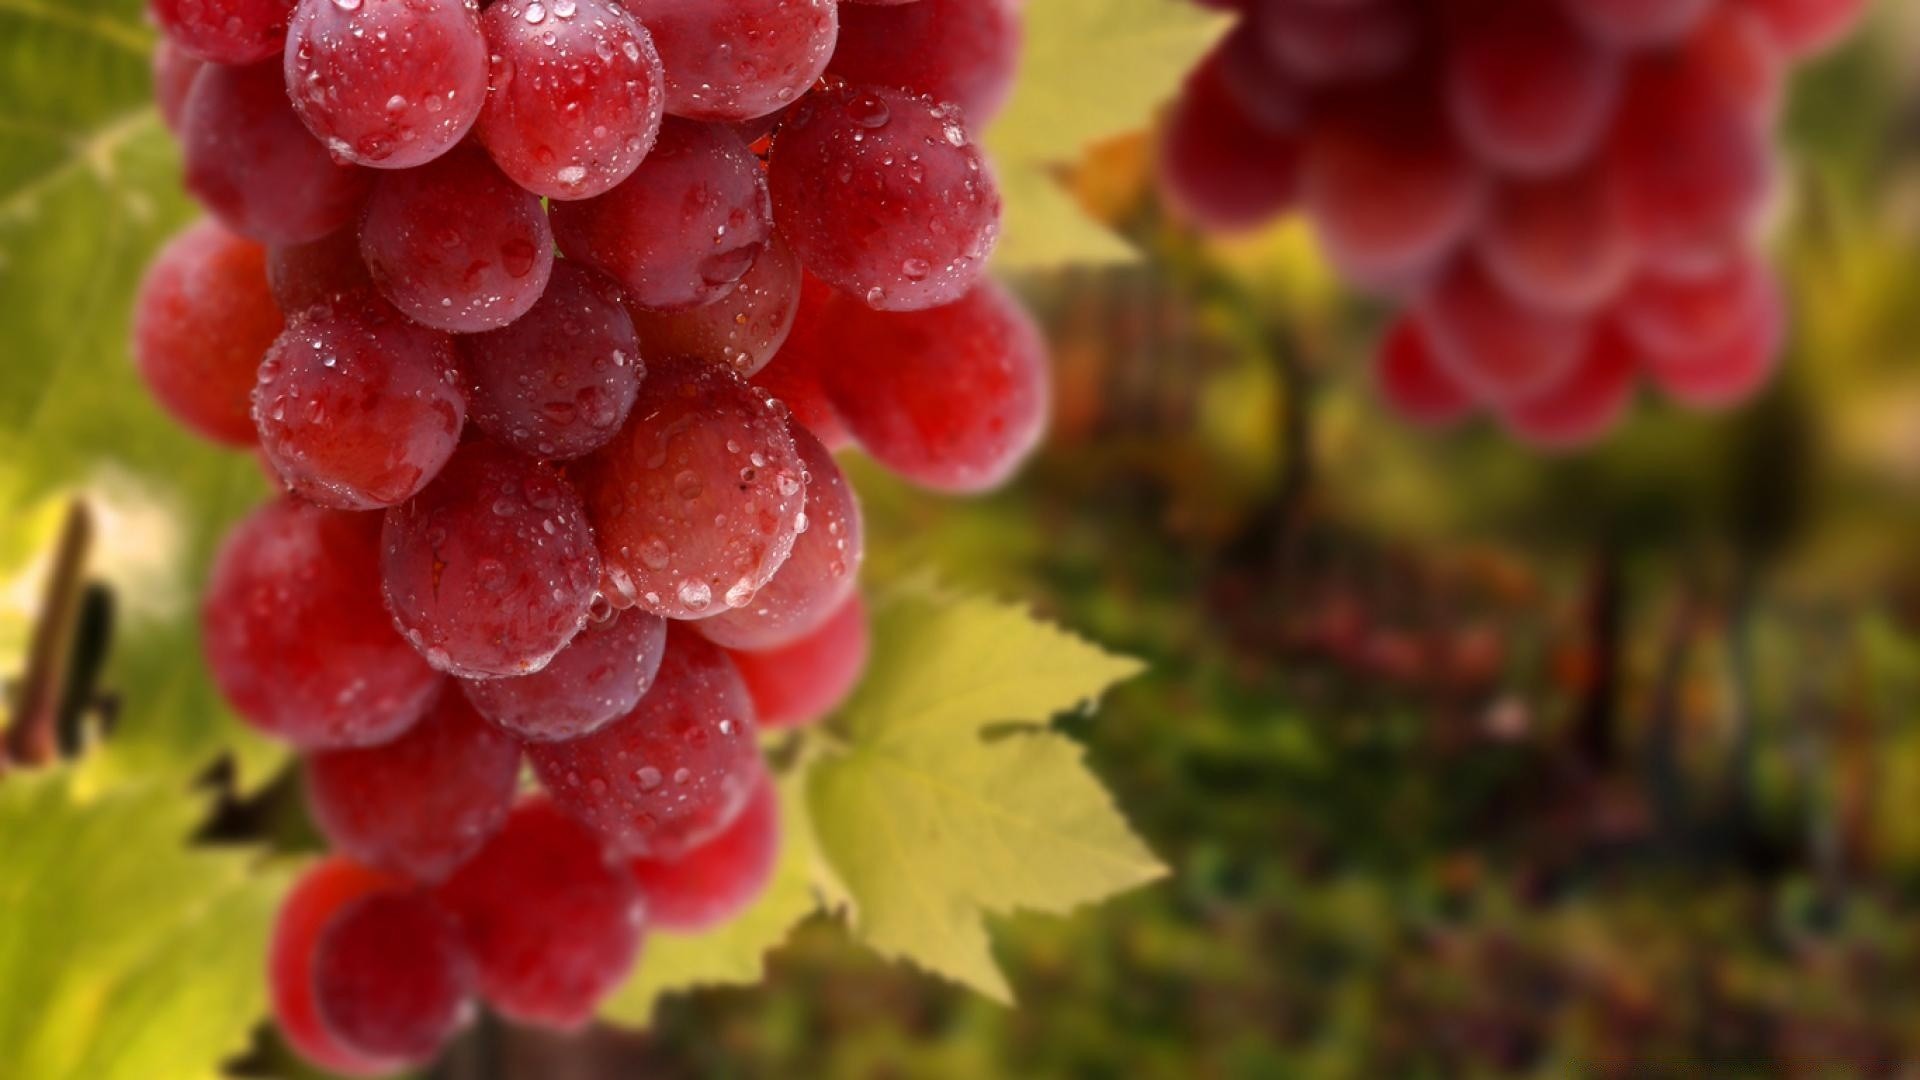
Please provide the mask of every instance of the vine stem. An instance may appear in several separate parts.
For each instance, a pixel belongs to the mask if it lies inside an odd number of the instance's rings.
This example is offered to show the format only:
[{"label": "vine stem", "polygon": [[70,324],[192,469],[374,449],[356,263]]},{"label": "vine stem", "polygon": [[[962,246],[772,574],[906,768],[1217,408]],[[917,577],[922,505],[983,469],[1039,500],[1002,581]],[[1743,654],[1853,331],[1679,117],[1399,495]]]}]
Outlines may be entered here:
[{"label": "vine stem", "polygon": [[29,767],[47,765],[58,753],[57,722],[75,628],[85,587],[85,573],[95,534],[92,512],[83,500],[76,498],[70,505],[57,542],[40,609],[30,639],[26,665],[15,702],[12,723],[6,731],[0,769],[11,763]]}]

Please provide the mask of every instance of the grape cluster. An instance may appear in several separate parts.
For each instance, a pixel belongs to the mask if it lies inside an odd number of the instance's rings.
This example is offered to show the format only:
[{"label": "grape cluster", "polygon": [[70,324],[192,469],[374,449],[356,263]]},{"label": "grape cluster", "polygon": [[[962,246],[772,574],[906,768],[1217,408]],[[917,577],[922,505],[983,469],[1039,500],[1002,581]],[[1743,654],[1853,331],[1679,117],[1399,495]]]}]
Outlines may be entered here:
[{"label": "grape cluster", "polygon": [[1762,388],[1774,369],[1786,332],[1785,300],[1756,243],[1779,173],[1771,132],[1779,117],[1787,68],[1838,41],[1859,17],[1865,0],[1200,0],[1239,13],[1238,24],[1192,75],[1172,113],[1159,158],[1163,186],[1175,208],[1205,228],[1247,229],[1299,208],[1344,277],[1399,304],[1375,358],[1376,385],[1391,410],[1420,427],[1444,428],[1484,411],[1524,443],[1556,449],[1595,441],[1625,414],[1642,377],[1684,407],[1727,408]]},{"label": "grape cluster", "polygon": [[910,481],[945,492],[978,492],[1004,481],[1039,440],[1049,397],[1044,343],[1021,304],[982,275],[999,230],[1000,195],[973,131],[1007,96],[1020,37],[1014,0],[152,0],[164,37],[153,68],[161,112],[182,142],[187,187],[211,215],[170,241],[150,268],[136,302],[136,364],[162,406],[200,436],[257,454],[285,493],[237,525],[218,554],[203,601],[203,645],[216,685],[246,723],[301,750],[312,816],[335,853],[304,876],[282,909],[269,963],[276,1016],[293,1047],[321,1066],[359,1075],[420,1065],[433,1057],[479,1001],[516,1020],[568,1029],[583,1023],[635,964],[646,930],[697,931],[737,913],[767,881],[779,843],[779,812],[757,735],[814,721],[842,701],[865,666],[869,624],[855,584],[864,549],[860,507],[832,452],[852,442]]}]

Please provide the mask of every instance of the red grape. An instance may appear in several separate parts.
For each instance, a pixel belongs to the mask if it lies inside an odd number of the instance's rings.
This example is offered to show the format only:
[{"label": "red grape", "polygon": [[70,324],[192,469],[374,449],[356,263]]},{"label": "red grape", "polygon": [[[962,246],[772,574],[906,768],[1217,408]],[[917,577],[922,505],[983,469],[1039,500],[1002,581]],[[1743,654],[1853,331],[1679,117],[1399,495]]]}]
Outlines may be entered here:
[{"label": "red grape", "polygon": [[643,900],[632,882],[607,862],[597,837],[543,799],[517,806],[501,831],[437,890],[437,897],[453,917],[476,964],[481,995],[502,1014],[519,1021],[566,1030],[588,1024],[599,1002],[626,978],[640,952],[644,923]]},{"label": "red grape", "polygon": [[294,0],[150,0],[150,11],[171,44],[196,59],[226,65],[246,65],[278,55],[283,47]]},{"label": "red grape", "polygon": [[753,376],[753,384],[774,396],[790,413],[792,420],[818,437],[829,449],[839,450],[852,440],[826,396],[818,373],[831,359],[823,350],[831,335],[826,316],[835,295],[831,288],[803,271],[795,323],[783,344],[770,361]]},{"label": "red grape", "polygon": [[1397,318],[1379,347],[1375,364],[1375,380],[1378,394],[1397,416],[1416,427],[1439,430],[1454,426],[1472,413],[1474,402],[1463,386],[1441,365],[1417,320],[1404,314]]},{"label": "red grape", "polygon": [[811,273],[880,310],[917,310],[955,301],[980,279],[998,235],[1001,200],[983,153],[972,141],[957,108],[890,88],[831,86],[816,91],[796,106],[781,128],[770,156],[768,177],[778,226]]},{"label": "red grape", "polygon": [[1297,135],[1303,128],[1313,102],[1311,89],[1299,83],[1283,70],[1268,51],[1252,19],[1242,19],[1201,65],[1215,69],[1220,87],[1245,118],[1264,131],[1286,135]]},{"label": "red grape", "polygon": [[1762,17],[1774,41],[1790,58],[1803,59],[1831,47],[1851,31],[1867,10],[1866,0],[1727,0],[1744,4]]},{"label": "red grape", "polygon": [[706,121],[741,121],[771,113],[798,99],[823,73],[832,54],[838,26],[835,0],[625,0],[627,6],[653,34],[666,73],[668,92],[667,109],[672,115]]},{"label": "red grape", "polygon": [[546,288],[553,263],[553,237],[538,196],[515,185],[479,150],[468,147],[449,153],[423,166],[382,175],[368,201],[360,230],[361,251],[377,288],[407,316],[425,325],[450,332],[470,333],[504,327],[529,311]]},{"label": "red grape", "polygon": [[612,590],[651,613],[678,619],[698,618],[747,603],[789,557],[804,503],[803,466],[787,424],[773,402],[727,367],[685,357],[655,357],[628,423],[610,444],[576,464],[574,473],[597,530]]},{"label": "red grape", "polygon": [[855,588],[864,548],[862,520],[854,490],[828,451],[812,434],[801,428],[793,433],[806,478],[804,522],[788,559],[770,581],[758,591],[748,605],[723,612],[695,625],[706,638],[731,649],[764,649],[786,644],[810,632],[834,613]]},{"label": "red grape", "polygon": [[450,337],[414,324],[372,294],[354,294],[308,309],[292,321],[261,363],[253,410],[267,458],[291,490],[310,501],[341,509],[373,509],[401,503],[425,487],[457,447],[466,414]]},{"label": "red grape", "polygon": [[427,1064],[471,1014],[472,964],[450,920],[425,893],[391,890],[368,893],[342,906],[315,939],[311,960],[314,1004],[321,1021],[352,1053],[398,1066]]},{"label": "red grape", "polygon": [[1614,333],[1604,331],[1592,335],[1589,345],[1576,364],[1556,382],[1529,396],[1504,404],[1499,413],[1510,434],[1524,443],[1546,450],[1569,450],[1595,442],[1618,424],[1631,403],[1638,373],[1634,355]]},{"label": "red grape", "polygon": [[558,806],[590,826],[621,853],[665,858],[680,855],[724,830],[743,809],[762,767],[755,739],[753,707],[742,679],[725,652],[678,623],[669,629],[666,653],[652,688],[633,711],[585,737],[565,742],[529,744],[527,753],[537,775]]},{"label": "red grape", "polygon": [[1615,47],[1643,47],[1669,43],[1679,39],[1702,19],[1717,0],[1559,0],[1569,12],[1591,35]]},{"label": "red grape", "polygon": [[1252,5],[1251,22],[1272,58],[1292,77],[1309,82],[1337,82],[1373,78],[1394,71],[1412,55],[1420,39],[1420,26],[1407,5],[1397,0],[1353,0],[1331,4],[1322,0],[1260,0]]},{"label": "red grape", "polygon": [[1476,241],[1476,251],[1485,269],[1505,292],[1529,304],[1549,311],[1590,312],[1614,298],[1627,282],[1636,261],[1636,251],[1624,223],[1615,191],[1600,168],[1588,168],[1545,180],[1510,181],[1497,192]]},{"label": "red grape", "polygon": [[921,0],[901,7],[842,6],[839,37],[828,69],[850,82],[901,88],[959,105],[975,128],[983,127],[999,112],[1011,89],[1021,47],[1020,11],[1013,0]]},{"label": "red grape", "polygon": [[1759,391],[1772,375],[1779,360],[1787,329],[1787,310],[1779,283],[1764,274],[1748,311],[1730,335],[1696,349],[1669,353],[1647,353],[1644,357],[1649,376],[1668,397],[1694,410],[1719,410],[1740,404]]},{"label": "red grape", "polygon": [[617,286],[605,277],[572,261],[556,262],[546,291],[526,315],[501,329],[457,339],[467,381],[470,421],[493,440],[545,461],[571,459],[593,451],[615,437],[630,412],[644,374],[638,338]]},{"label": "red grape", "polygon": [[505,174],[527,190],[556,199],[580,199],[602,194],[630,175],[651,150],[659,130],[665,99],[665,77],[650,34],[636,19],[613,0],[501,0],[486,9],[481,21],[491,52],[492,81],[474,132]]},{"label": "red grape", "polygon": [[1530,308],[1503,290],[1471,257],[1459,260],[1420,297],[1417,308],[1421,324],[1445,370],[1464,384],[1477,399],[1498,402],[1520,401],[1558,383],[1588,348],[1589,327],[1585,319]]},{"label": "red grape", "polygon": [[839,707],[854,690],[865,668],[870,648],[870,625],[864,601],[856,592],[824,623],[802,638],[772,651],[731,653],[750,695],[763,730],[778,730],[817,722]]},{"label": "red grape", "polygon": [[419,722],[395,740],[376,746],[332,750],[313,754],[306,762],[307,791],[312,817],[333,848],[365,864],[426,881],[442,879],[483,844],[504,823],[515,795],[521,750],[514,738],[482,719],[461,694],[447,690]]},{"label": "red grape", "polygon": [[720,834],[673,859],[645,858],[633,860],[628,866],[646,901],[649,923],[664,930],[691,933],[711,929],[737,916],[758,898],[770,881],[780,852],[781,832],[778,796],[771,777],[763,773],[741,814]]},{"label": "red grape", "polygon": [[290,28],[284,60],[285,87],[300,118],[337,158],[379,168],[402,169],[424,164],[453,148],[476,122],[488,90],[488,49],[474,9],[466,0],[299,0]]},{"label": "red grape", "polygon": [[335,162],[302,125],[288,103],[278,64],[269,62],[242,68],[209,66],[195,78],[184,107],[181,136],[188,189],[232,230],[267,244],[291,244],[317,239],[351,222],[370,186],[370,173]]},{"label": "red grape", "polygon": [[540,672],[522,677],[463,681],[462,688],[479,713],[528,741],[552,742],[579,738],[634,710],[653,682],[665,650],[666,624],[660,617],[627,610],[588,625]]},{"label": "red grape", "polygon": [[259,245],[236,236],[212,221],[202,220],[169,240],[149,267],[134,301],[133,353],[138,370],[161,405],[180,423],[208,439],[235,446],[252,446],[258,437],[251,413],[250,395],[263,357],[285,326],[268,288],[265,252]]},{"label": "red grape", "polygon": [[837,361],[820,372],[828,398],[857,441],[880,463],[920,485],[947,492],[980,492],[1004,483],[1037,445],[1045,427],[1050,395],[1045,342],[1019,301],[990,280],[948,306],[917,312],[877,312],[842,297],[830,314]]},{"label": "red grape", "polygon": [[1711,274],[1678,278],[1649,273],[1637,278],[1615,309],[1614,315],[1630,342],[1649,355],[1677,357],[1714,350],[1757,321],[1754,317],[1764,303],[1767,275],[1758,257],[1748,256],[1726,261]]},{"label": "red grape", "polygon": [[1456,27],[1446,61],[1445,96],[1456,131],[1484,162],[1506,171],[1542,176],[1565,169],[1587,157],[1599,142],[1618,97],[1622,65],[1617,55],[1578,31],[1551,2],[1509,3],[1496,1],[1477,5]]},{"label": "red grape", "polygon": [[515,676],[540,671],[583,627],[600,575],[600,561],[579,495],[557,469],[478,440],[462,446],[431,485],[412,500],[388,512],[382,534],[382,581],[395,621],[435,668],[463,677]]},{"label": "red grape", "polygon": [[177,135],[181,130],[186,100],[195,78],[205,64],[168,40],[163,39],[156,44],[152,59],[152,73],[155,98],[163,120],[168,129]]},{"label": "red grape", "polygon": [[1217,52],[1191,75],[1171,114],[1158,157],[1160,180],[1170,201],[1183,216],[1210,230],[1229,232],[1260,226],[1291,208],[1299,196],[1300,142],[1290,133],[1276,133],[1248,116],[1223,82],[1222,53]]},{"label": "red grape", "polygon": [[315,942],[343,908],[367,896],[403,887],[401,881],[337,857],[319,861],[306,870],[288,893],[276,918],[268,953],[268,983],[274,1016],[285,1039],[301,1057],[317,1066],[342,1075],[360,1077],[382,1076],[394,1070],[394,1063],[363,1056],[343,1044],[322,1019],[314,1002],[313,959]]},{"label": "red grape", "polygon": [[710,303],[726,295],[749,270],[772,233],[765,172],[738,134],[724,127],[670,119],[663,123],[654,149],[629,178],[598,198],[555,204],[551,209],[554,233],[564,254],[616,279],[639,307],[658,310],[680,310]]},{"label": "red grape", "polygon": [[203,642],[209,669],[227,701],[246,721],[268,734],[306,748],[361,746],[390,741],[414,724],[431,702],[442,680],[399,636],[381,602],[377,585],[379,517],[326,510],[290,498],[264,505],[232,531],[214,563],[203,607]]},{"label": "red grape", "polygon": [[1684,41],[1681,62],[1707,78],[1729,100],[1757,124],[1770,125],[1778,118],[1785,91],[1786,59],[1765,26],[1764,20],[1749,8],[1737,3],[1723,3]]},{"label": "red grape", "polygon": [[268,251],[267,276],[274,299],[283,312],[296,315],[312,307],[372,288],[372,279],[361,255],[357,227],[348,227],[311,242],[278,246]]},{"label": "red grape", "polygon": [[676,353],[730,366],[744,376],[752,376],[768,363],[789,335],[800,305],[802,266],[790,247],[776,235],[770,239],[733,291],[717,301],[687,311],[653,312],[637,307],[633,312],[634,323],[647,354]]}]

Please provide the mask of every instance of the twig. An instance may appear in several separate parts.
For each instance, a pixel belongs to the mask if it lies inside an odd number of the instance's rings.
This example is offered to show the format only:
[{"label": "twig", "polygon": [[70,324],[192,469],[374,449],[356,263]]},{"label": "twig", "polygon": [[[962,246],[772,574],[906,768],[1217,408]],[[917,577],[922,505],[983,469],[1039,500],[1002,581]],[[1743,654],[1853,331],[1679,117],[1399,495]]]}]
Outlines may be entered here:
[{"label": "twig", "polygon": [[92,515],[83,500],[73,500],[62,527],[31,640],[11,725],[5,736],[5,757],[17,765],[40,766],[52,762],[58,754],[58,721],[75,627],[84,591],[85,573],[94,535]]}]

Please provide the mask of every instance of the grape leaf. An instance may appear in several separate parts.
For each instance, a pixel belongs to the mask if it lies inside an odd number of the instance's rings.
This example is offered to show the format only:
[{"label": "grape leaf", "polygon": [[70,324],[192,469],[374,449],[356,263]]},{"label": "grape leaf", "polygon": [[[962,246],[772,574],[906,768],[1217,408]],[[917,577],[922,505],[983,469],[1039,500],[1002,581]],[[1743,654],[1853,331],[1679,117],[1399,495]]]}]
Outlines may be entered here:
[{"label": "grape leaf", "polygon": [[1001,181],[1006,217],[1005,240],[995,256],[1001,268],[1033,271],[1078,263],[1101,264],[1131,261],[1133,251],[1107,228],[1087,215],[1057,183],[1052,170],[1076,162],[1090,144],[1147,126],[1157,105],[1171,96],[1185,74],[1228,26],[1228,19],[1185,0],[1030,0],[1024,7],[1025,40],[1013,98],[983,138]]},{"label": "grape leaf", "polygon": [[243,1050],[265,1003],[261,961],[284,874],[259,866],[257,852],[187,846],[205,807],[162,785],[114,785],[103,789],[85,766],[7,775],[0,786],[0,950],[0,1039],[7,1075],[40,1080],[134,1080],[217,1077],[222,1061]]},{"label": "grape leaf", "polygon": [[978,599],[953,598],[907,589],[875,611],[874,660],[862,687],[834,724],[848,741],[814,765],[808,792],[814,830],[823,855],[852,898],[854,932],[881,954],[905,959],[1006,1002],[1012,992],[991,959],[983,917],[1018,910],[1063,912],[1156,879],[1165,870],[1128,828],[1070,740],[1037,726],[1057,711],[1078,706],[1141,669],[1136,661],[1112,656],[1015,608]]}]

